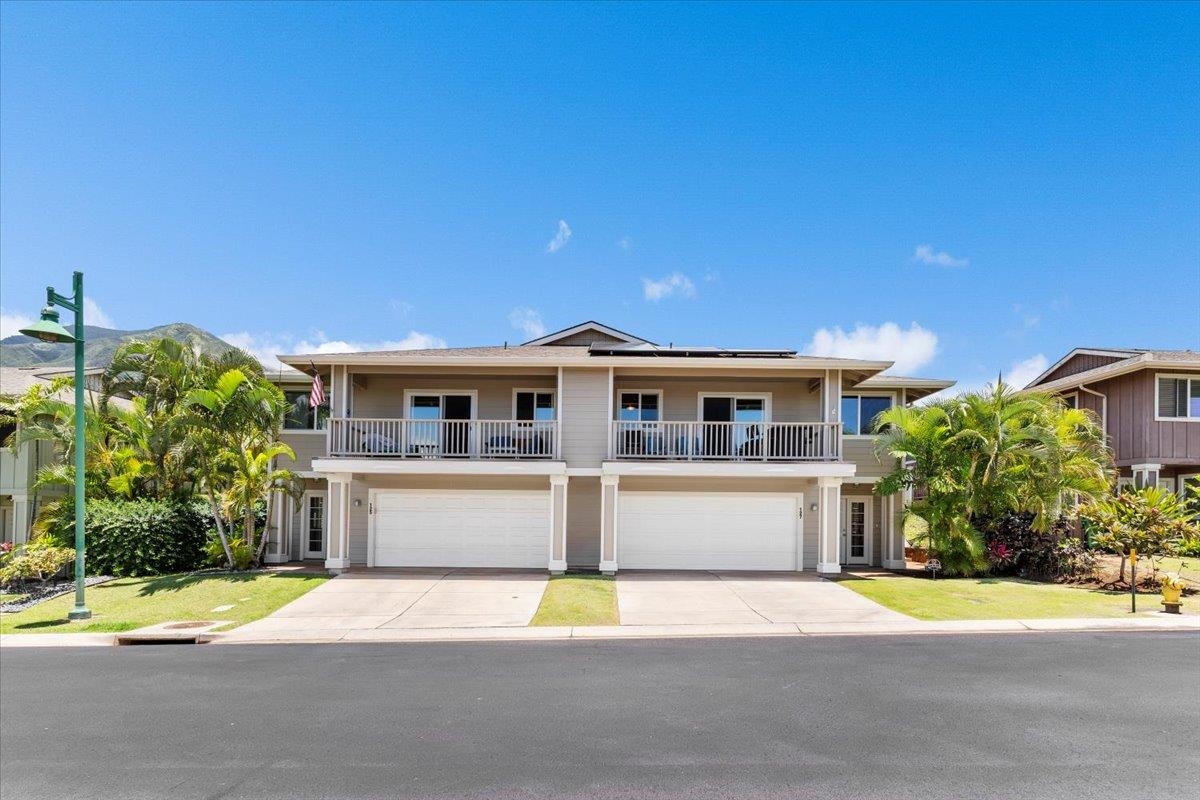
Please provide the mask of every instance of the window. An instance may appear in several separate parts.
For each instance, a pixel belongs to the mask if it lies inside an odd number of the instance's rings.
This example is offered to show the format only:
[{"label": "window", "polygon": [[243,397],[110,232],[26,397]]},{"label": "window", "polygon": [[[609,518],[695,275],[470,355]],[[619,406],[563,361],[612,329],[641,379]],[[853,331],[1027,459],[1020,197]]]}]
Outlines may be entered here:
[{"label": "window", "polygon": [[518,390],[515,394],[515,419],[521,421],[550,421],[555,419],[554,393],[550,391],[530,391]]},{"label": "window", "polygon": [[841,408],[843,431],[847,435],[871,435],[876,416],[891,407],[892,401],[891,396],[851,395],[842,396]]},{"label": "window", "polygon": [[284,428],[291,430],[323,430],[327,427],[327,423],[330,413],[328,401],[317,408],[315,415],[310,403],[310,391],[286,391],[284,395],[288,406],[284,421]]},{"label": "window", "polygon": [[1200,420],[1200,377],[1178,376],[1157,376],[1156,385],[1156,402],[1157,418],[1161,420]]},{"label": "window", "polygon": [[1078,394],[1069,394],[1062,396],[1063,403],[1066,407],[1072,409],[1078,409]]},{"label": "window", "polygon": [[620,397],[619,420],[624,421],[633,421],[654,422],[660,420],[660,394],[656,392],[622,392]]}]

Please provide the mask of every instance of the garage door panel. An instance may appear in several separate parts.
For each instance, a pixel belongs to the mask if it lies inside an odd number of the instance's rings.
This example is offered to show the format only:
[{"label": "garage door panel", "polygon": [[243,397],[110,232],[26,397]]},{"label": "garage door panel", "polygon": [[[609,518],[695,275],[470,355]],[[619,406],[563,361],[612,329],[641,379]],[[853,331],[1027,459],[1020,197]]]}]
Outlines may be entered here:
[{"label": "garage door panel", "polygon": [[375,566],[508,567],[544,568],[548,566],[548,544],[550,517],[549,492],[525,491],[464,492],[430,491],[426,492],[381,492],[376,496],[374,523]]},{"label": "garage door panel", "polygon": [[798,532],[798,510],[795,496],[772,494],[744,494],[624,492],[618,498],[618,566],[627,569],[716,569],[739,570],[793,570],[797,568]]}]

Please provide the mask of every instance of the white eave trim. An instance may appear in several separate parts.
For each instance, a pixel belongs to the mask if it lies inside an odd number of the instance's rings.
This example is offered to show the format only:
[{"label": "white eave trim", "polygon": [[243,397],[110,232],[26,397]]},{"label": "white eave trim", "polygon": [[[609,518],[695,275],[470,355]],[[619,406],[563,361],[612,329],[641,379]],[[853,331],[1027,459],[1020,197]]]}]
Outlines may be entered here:
[{"label": "white eave trim", "polygon": [[846,462],[758,463],[736,462],[659,462],[605,461],[602,465],[602,474],[635,477],[734,477],[779,478],[853,477],[857,468],[855,464]]},{"label": "white eave trim", "polygon": [[330,458],[316,459],[311,463],[315,473],[352,473],[382,475],[408,474],[443,475],[544,476],[566,474],[566,464],[562,461],[533,461],[468,460],[406,459],[381,457],[377,458]]},{"label": "white eave trim", "polygon": [[281,361],[307,364],[311,362],[318,365],[346,365],[360,367],[418,366],[423,367],[512,367],[516,368],[533,367],[552,369],[559,367],[618,368],[647,370],[670,369],[734,370],[743,369],[763,369],[785,371],[806,371],[832,369],[865,372],[881,372],[893,365],[888,361],[862,361],[847,359],[827,359],[815,357],[777,358],[696,358],[661,356],[648,357],[594,356],[580,356],[569,358],[548,358],[544,356],[468,357],[420,357],[356,358],[356,354],[320,354],[311,356],[279,355]]},{"label": "white eave trim", "polygon": [[593,321],[588,321],[523,343],[519,346],[528,346],[545,345],[590,329],[598,331],[606,335],[631,344],[648,343],[646,340]]},{"label": "white eave trim", "polygon": [[1065,389],[1073,389],[1129,373],[1145,369],[1154,369],[1166,371],[1181,371],[1200,370],[1200,358],[1193,362],[1160,360],[1152,358],[1150,353],[1137,356],[1072,375],[1040,385],[1030,384],[1020,391],[1031,392],[1059,392]]}]

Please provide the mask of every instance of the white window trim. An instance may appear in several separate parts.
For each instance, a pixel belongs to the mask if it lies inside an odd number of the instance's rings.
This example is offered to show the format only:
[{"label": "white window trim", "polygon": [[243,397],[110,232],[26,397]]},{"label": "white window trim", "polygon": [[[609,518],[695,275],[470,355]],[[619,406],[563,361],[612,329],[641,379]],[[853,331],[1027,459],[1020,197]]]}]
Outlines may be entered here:
[{"label": "white window trim", "polygon": [[[552,395],[552,409],[554,413],[553,420],[557,420],[559,411],[557,392],[555,388],[521,387],[517,387],[512,390],[511,419],[517,422],[517,398],[519,393],[546,393]],[[536,413],[536,397],[535,399],[535,415]]]},{"label": "white window trim", "polygon": [[[1183,422],[1200,423],[1200,416],[1166,417],[1159,416],[1159,379],[1186,379],[1200,383],[1200,375],[1184,373],[1155,373],[1154,378],[1154,407],[1155,421],[1162,422]],[[1191,386],[1189,382],[1188,393],[1188,401],[1190,405],[1191,394]]]},{"label": "white window trim", "polygon": [[1077,410],[1080,408],[1079,401],[1079,392],[1078,391],[1074,392],[1063,393],[1061,396],[1064,400],[1067,398],[1071,398],[1074,400],[1074,404],[1072,407]]},{"label": "white window trim", "polygon": [[703,422],[703,403],[705,398],[732,398],[735,402],[739,399],[759,399],[764,401],[764,423],[769,423],[773,420],[772,407],[773,395],[769,392],[738,392],[698,392],[696,418],[696,422]]},{"label": "white window trim", "polygon": [[[1189,493],[1188,481],[1200,482],[1200,472],[1181,474],[1177,476],[1178,488],[1181,497],[1187,497]],[[1196,493],[1200,494],[1200,485],[1190,493]]]},{"label": "white window trim", "polygon": [[[897,407],[897,399],[894,392],[851,391],[839,395],[839,418],[841,415],[841,400],[848,396],[854,396],[860,398],[859,409],[859,423],[861,427],[861,397],[886,397],[890,399],[892,408]],[[877,438],[877,434],[848,434],[843,432],[842,439],[861,440],[871,440]],[[843,427],[844,432],[845,419],[840,419],[839,422]]]},{"label": "white window trim", "polygon": [[471,410],[469,420],[476,420],[478,416],[478,391],[471,389],[405,389],[404,394],[403,419],[410,419],[411,398],[415,396],[438,396],[444,400],[445,395],[469,395],[471,399]]},{"label": "white window trim", "polygon": [[[649,424],[665,421],[664,393],[663,389],[647,389],[623,388],[616,386],[613,392],[613,406],[612,411],[613,421],[621,421],[620,416],[621,408],[620,395],[628,393],[635,393],[641,395],[652,394],[657,396],[658,400],[659,419],[655,421],[637,421]],[[641,400],[639,396],[639,413],[641,409]]]}]

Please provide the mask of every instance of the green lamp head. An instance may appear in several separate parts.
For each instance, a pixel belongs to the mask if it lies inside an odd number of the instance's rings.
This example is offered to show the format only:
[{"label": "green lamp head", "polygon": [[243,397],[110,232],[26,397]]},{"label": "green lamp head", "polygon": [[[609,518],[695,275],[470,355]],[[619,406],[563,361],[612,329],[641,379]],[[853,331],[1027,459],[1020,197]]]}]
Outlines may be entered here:
[{"label": "green lamp head", "polygon": [[59,323],[59,313],[52,306],[48,306],[41,311],[41,320],[19,331],[23,334],[46,342],[57,343],[74,343],[75,339],[66,328]]}]

